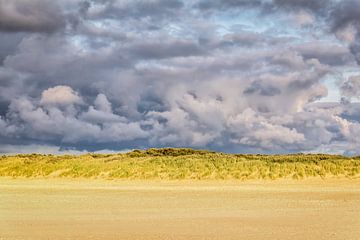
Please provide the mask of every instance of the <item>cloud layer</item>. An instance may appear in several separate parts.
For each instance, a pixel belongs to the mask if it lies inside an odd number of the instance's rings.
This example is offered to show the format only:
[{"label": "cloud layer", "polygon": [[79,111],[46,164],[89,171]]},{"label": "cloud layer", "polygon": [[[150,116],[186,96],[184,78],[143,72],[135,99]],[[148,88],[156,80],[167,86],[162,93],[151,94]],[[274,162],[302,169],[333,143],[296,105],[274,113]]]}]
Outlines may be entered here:
[{"label": "cloud layer", "polygon": [[[206,148],[234,152],[282,153],[304,151],[316,151],[351,154],[360,154],[360,81],[360,7],[358,1],[280,0],[196,1],[174,0],[96,1],[0,0],[0,150],[28,146],[49,146],[48,149],[61,149],[75,151],[115,150],[166,146]],[[340,96],[336,99],[326,102],[334,92]]]}]

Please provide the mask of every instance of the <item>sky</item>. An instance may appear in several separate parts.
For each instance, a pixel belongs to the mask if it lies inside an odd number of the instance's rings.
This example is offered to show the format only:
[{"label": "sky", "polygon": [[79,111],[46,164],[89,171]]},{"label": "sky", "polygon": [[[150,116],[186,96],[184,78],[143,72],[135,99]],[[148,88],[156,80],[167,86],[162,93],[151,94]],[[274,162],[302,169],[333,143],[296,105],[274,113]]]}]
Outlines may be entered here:
[{"label": "sky", "polygon": [[0,0],[0,153],[22,153],[26,152],[57,153],[111,152],[158,147],[187,147],[239,153],[278,153],[317,152],[353,155],[360,153],[360,0],[153,0]]}]

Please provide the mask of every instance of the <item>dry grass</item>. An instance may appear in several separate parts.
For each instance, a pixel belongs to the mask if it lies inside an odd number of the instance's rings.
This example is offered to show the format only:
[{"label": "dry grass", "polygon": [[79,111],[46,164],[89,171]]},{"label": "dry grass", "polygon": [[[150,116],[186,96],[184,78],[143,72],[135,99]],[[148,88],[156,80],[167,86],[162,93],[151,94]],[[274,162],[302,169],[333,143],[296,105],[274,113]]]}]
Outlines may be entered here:
[{"label": "dry grass", "polygon": [[107,179],[143,179],[185,180],[195,179],[202,180],[223,180],[278,179],[288,178],[299,179],[314,177],[319,177],[323,178],[334,177],[356,178],[360,177],[360,157],[347,157],[339,155],[311,154],[269,155],[228,154],[199,150],[166,148],[161,149],[137,150],[122,154],[87,154],[79,156],[65,155],[61,156],[33,154],[24,154],[12,156],[0,156],[0,176],[6,177],[57,178],[84,178]]}]

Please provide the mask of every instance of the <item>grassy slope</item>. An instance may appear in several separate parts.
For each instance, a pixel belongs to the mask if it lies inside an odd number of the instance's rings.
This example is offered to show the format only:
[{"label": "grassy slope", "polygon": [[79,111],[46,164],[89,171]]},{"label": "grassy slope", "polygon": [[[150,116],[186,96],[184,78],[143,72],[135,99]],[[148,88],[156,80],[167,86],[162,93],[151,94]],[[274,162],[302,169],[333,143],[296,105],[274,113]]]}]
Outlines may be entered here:
[{"label": "grassy slope", "polygon": [[310,154],[276,155],[254,155],[228,154],[188,149],[151,149],[143,151],[137,150],[123,154],[89,154],[78,156],[65,155],[61,156],[32,154],[28,155],[0,156],[0,176],[7,177],[51,177],[117,179],[164,179],[168,180],[185,179],[238,179],[242,180],[255,179],[270,179],[289,178],[300,179],[308,177],[337,177],[360,178],[360,157],[346,157],[338,155]]}]

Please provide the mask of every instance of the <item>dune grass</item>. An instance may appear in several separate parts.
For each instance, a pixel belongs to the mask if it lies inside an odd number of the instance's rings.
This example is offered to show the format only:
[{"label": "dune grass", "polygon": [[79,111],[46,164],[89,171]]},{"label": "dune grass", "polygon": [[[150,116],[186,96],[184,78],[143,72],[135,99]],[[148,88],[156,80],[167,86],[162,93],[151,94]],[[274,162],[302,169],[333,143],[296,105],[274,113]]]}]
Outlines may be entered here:
[{"label": "dune grass", "polygon": [[59,156],[55,155],[27,154],[0,157],[0,177],[59,178],[78,178],[143,180],[147,179],[180,180],[236,180],[279,179],[283,178],[298,179],[313,177],[327,178],[332,177],[360,178],[360,157],[347,157],[339,155],[313,154],[269,155],[228,154],[201,150],[165,148],[161,149],[135,150],[129,153],[115,154],[87,154],[78,156],[66,155]]}]

